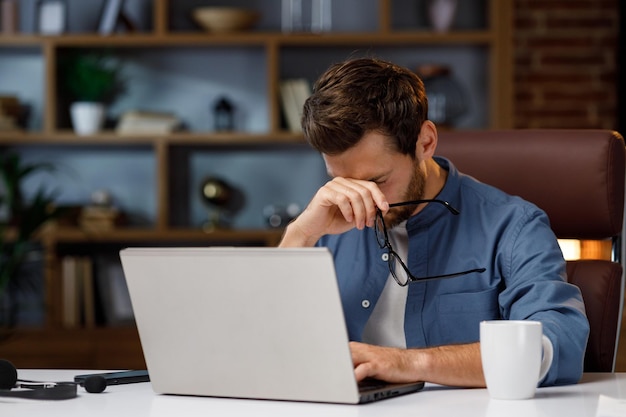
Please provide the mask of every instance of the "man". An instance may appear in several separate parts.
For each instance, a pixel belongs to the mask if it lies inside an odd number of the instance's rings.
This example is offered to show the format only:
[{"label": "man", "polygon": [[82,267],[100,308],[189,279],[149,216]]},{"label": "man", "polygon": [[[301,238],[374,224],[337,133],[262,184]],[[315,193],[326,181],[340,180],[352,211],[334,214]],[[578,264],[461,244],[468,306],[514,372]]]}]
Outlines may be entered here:
[{"label": "man", "polygon": [[[423,83],[415,74],[391,63],[365,57],[336,64],[320,77],[304,108],[302,122],[305,138],[321,153],[332,180],[320,188],[301,215],[287,227],[280,246],[327,246],[333,252],[349,335],[357,380],[369,377],[395,382],[422,380],[445,385],[485,387],[479,348],[479,321],[493,319],[540,320],[554,349],[553,365],[541,385],[576,383],[581,375],[589,328],[579,289],[565,282],[565,263],[545,213],[537,207],[458,172],[451,161],[435,156],[438,137],[435,125],[426,119],[428,107]],[[430,200],[422,203],[390,204],[417,200]]]}]

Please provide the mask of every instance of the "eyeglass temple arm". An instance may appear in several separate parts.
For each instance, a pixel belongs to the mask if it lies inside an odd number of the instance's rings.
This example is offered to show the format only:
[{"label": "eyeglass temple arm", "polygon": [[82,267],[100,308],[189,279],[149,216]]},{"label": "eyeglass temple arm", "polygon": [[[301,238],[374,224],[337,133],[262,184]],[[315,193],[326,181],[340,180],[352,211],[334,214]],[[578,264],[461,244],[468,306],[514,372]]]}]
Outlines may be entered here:
[{"label": "eyeglass temple arm", "polygon": [[393,203],[389,204],[389,208],[395,207],[414,204],[416,205],[421,204],[428,203],[432,202],[441,204],[449,210],[452,214],[457,215],[461,213],[457,209],[450,205],[447,201],[438,199],[422,199],[420,200],[415,200],[404,202],[397,203]]},{"label": "eyeglass temple arm", "polygon": [[473,269],[460,272],[440,275],[430,276],[422,278],[409,277],[410,282],[422,282],[433,281],[441,279],[452,278],[473,273],[482,273],[486,271],[486,268],[477,268]]}]

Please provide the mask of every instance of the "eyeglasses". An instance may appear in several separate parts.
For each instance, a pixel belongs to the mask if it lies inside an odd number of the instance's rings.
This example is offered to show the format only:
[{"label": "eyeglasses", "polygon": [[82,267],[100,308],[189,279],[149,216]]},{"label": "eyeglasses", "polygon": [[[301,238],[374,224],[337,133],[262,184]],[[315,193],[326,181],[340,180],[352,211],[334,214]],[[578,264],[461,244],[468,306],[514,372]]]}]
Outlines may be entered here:
[{"label": "eyeglasses", "polygon": [[[388,253],[388,263],[389,271],[399,286],[405,287],[410,283],[418,281],[423,282],[466,275],[474,272],[481,273],[485,271],[485,268],[479,268],[453,273],[423,277],[415,277],[409,270],[405,263],[394,250],[390,242],[387,230],[381,210],[377,209],[375,228],[375,233],[377,241],[381,249],[386,248]],[[443,205],[446,208],[454,215],[458,215],[461,213],[446,201],[437,199],[426,199],[422,200],[416,200],[389,204],[390,208],[395,207],[428,203],[435,203]],[[403,270],[404,274],[400,271]]]}]

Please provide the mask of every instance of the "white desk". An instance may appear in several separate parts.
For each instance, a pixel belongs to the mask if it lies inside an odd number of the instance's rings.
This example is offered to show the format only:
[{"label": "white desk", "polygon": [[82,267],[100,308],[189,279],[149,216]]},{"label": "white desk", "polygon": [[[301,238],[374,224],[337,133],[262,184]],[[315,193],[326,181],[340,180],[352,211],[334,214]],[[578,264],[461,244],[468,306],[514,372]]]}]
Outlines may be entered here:
[{"label": "white desk", "polygon": [[[538,389],[534,399],[522,401],[496,401],[490,399],[485,389],[455,389],[428,384],[422,392],[364,405],[344,405],[190,397],[155,395],[149,383],[143,383],[107,387],[106,392],[99,394],[89,394],[79,387],[79,397],[74,399],[54,401],[26,400],[0,397],[0,415],[5,416],[44,416],[48,417],[65,416],[138,416],[164,417],[201,416],[253,416],[292,417],[377,416],[410,417],[429,416],[456,417],[460,416],[519,417],[543,416],[595,417],[600,393],[615,398],[626,399],[626,373],[610,374],[585,374],[580,384],[570,386],[543,388]],[[70,381],[75,374],[93,372],[88,370],[19,370],[19,377],[23,379],[54,381]]]}]

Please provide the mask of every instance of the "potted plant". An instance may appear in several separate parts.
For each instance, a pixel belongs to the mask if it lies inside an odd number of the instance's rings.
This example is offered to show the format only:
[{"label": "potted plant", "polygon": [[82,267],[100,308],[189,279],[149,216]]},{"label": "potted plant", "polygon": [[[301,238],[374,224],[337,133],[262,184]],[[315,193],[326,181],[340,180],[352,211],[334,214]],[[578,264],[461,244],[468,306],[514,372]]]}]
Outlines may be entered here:
[{"label": "potted plant", "polygon": [[54,198],[53,193],[46,192],[43,188],[39,188],[28,202],[25,198],[23,191],[23,181],[33,173],[44,170],[48,171],[53,170],[53,166],[46,163],[24,164],[18,154],[6,153],[0,156],[0,210],[4,215],[4,219],[0,221],[0,318],[2,327],[12,327],[15,323],[19,306],[11,298],[12,290],[20,289],[28,283],[21,272],[28,255],[33,249],[33,240],[36,234],[45,223],[60,216],[61,210],[53,205]]},{"label": "potted plant", "polygon": [[118,95],[124,91],[124,82],[121,75],[121,66],[112,56],[102,52],[92,52],[82,53],[76,52],[67,56],[61,65],[61,74],[63,78],[63,84],[71,99],[70,112],[73,128],[78,135],[86,135],[93,134],[101,130],[105,119],[106,109]]}]

